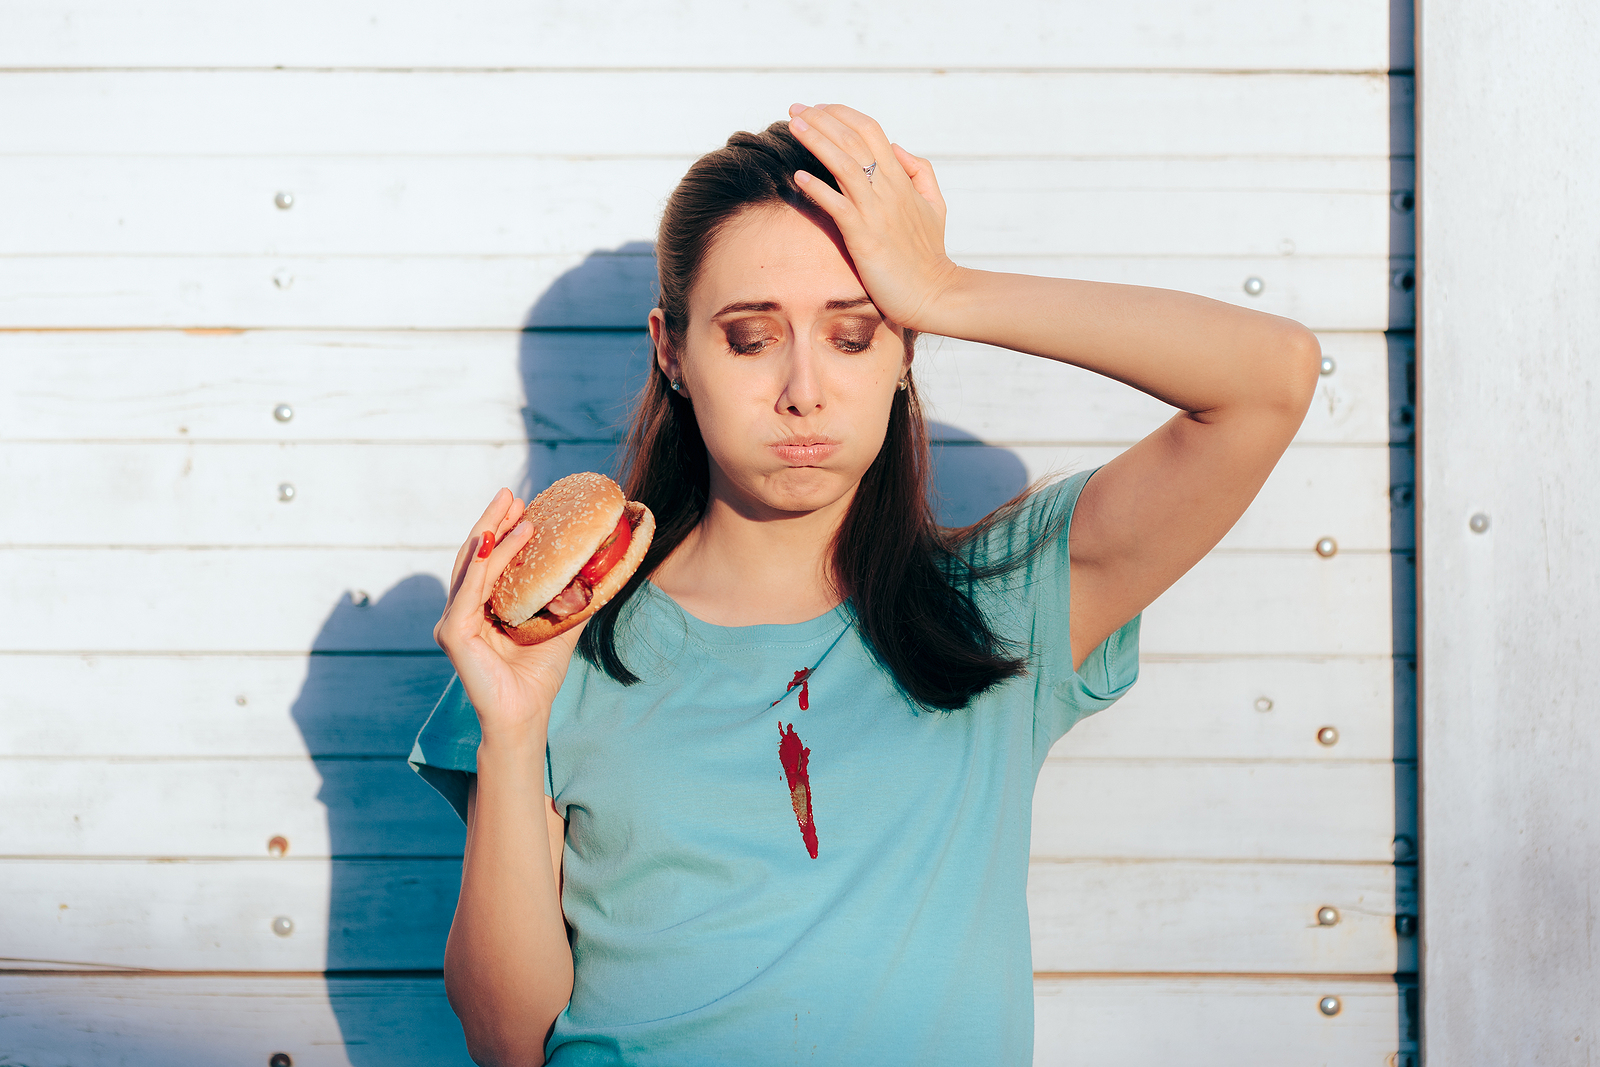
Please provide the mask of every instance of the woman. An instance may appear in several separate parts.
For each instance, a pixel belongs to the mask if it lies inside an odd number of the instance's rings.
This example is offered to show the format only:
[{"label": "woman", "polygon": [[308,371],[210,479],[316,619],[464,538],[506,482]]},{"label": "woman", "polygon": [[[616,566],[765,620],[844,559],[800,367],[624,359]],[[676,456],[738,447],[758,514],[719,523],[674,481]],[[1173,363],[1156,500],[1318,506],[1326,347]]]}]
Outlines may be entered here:
[{"label": "woman", "polygon": [[[491,584],[528,537],[510,491],[497,494],[462,548],[437,638],[459,674],[420,736],[413,760],[468,822],[462,889],[444,960],[447,991],[480,1064],[716,1063],[1017,1064],[1031,1062],[1032,992],[1025,892],[1032,785],[1049,746],[1079,719],[1115,701],[1136,677],[1138,613],[1215,545],[1248,506],[1302,421],[1317,375],[1318,343],[1290,321],[1175,292],[958,268],[943,252],[945,207],[929,163],[889,143],[876,122],[844,106],[795,107],[788,124],[737,136],[696,164],[667,203],[657,244],[662,299],[648,320],[657,367],[636,408],[624,489],[656,512],[657,539],[630,587],[578,633],[519,648],[484,621]],[[914,335],[924,332],[998,345],[1098,371],[1178,407],[1180,414],[1110,463],[1031,494],[967,531],[937,529],[927,503],[927,445],[912,378]]]}]

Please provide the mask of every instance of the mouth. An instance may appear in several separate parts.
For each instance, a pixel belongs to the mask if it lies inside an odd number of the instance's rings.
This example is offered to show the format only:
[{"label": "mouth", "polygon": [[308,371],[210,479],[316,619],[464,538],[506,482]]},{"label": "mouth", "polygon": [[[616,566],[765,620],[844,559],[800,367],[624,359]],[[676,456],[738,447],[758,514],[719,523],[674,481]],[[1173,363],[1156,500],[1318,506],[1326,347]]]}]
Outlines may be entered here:
[{"label": "mouth", "polygon": [[842,447],[840,443],[825,437],[797,437],[768,446],[778,458],[788,465],[794,467],[817,465],[832,456]]}]

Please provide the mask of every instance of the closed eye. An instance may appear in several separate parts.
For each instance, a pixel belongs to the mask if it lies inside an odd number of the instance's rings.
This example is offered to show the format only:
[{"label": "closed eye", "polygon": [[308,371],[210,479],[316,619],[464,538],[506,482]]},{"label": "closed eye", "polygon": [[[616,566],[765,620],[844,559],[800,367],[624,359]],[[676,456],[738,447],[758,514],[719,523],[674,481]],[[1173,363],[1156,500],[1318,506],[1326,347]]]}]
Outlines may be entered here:
[{"label": "closed eye", "polygon": [[730,351],[742,355],[753,355],[758,354],[775,341],[775,331],[768,323],[758,319],[743,319],[730,324],[726,330],[726,339]]}]

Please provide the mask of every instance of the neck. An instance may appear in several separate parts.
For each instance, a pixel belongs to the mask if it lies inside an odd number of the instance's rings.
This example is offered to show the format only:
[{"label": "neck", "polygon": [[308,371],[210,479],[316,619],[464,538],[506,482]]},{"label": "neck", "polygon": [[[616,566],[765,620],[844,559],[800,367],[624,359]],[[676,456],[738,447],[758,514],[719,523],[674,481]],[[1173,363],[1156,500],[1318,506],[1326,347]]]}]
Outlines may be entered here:
[{"label": "neck", "polygon": [[721,626],[795,623],[817,618],[840,603],[829,582],[831,541],[849,506],[853,493],[817,511],[801,513],[757,513],[739,507],[714,490],[705,517],[651,577],[652,582],[694,617]]}]

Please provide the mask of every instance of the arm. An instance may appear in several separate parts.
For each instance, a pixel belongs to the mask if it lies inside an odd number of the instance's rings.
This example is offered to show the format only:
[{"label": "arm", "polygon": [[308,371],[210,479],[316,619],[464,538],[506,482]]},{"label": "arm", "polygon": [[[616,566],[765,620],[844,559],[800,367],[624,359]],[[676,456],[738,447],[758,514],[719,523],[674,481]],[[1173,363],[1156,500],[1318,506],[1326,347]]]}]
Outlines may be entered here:
[{"label": "arm", "polygon": [[570,999],[573,978],[572,957],[560,904],[560,866],[565,823],[543,792],[543,745],[529,771],[529,753],[480,744],[477,776],[469,786],[467,835],[460,895],[446,946],[444,972],[448,1000],[461,1021],[472,1059],[483,1066],[542,1064],[545,1043],[555,1019]]},{"label": "arm", "polygon": [[[469,785],[467,836],[460,894],[445,953],[444,970],[447,997],[461,1020],[471,1058],[486,1067],[540,1065],[551,1026],[571,997],[573,962],[560,902],[560,873],[565,826],[543,788],[549,709],[563,679],[581,627],[536,646],[518,647],[485,620],[483,606],[497,578],[531,533],[517,525],[523,504],[503,489],[491,504],[458,557],[449,602],[435,631],[479,716],[482,737],[477,754],[477,775]],[[486,535],[498,535],[499,545],[480,559]]]},{"label": "arm", "polygon": [[[1176,581],[1225,535],[1247,508],[1296,432],[1312,397],[1320,354],[1314,335],[1292,321],[1183,293],[1139,287],[986,272],[957,267],[944,252],[945,206],[929,163],[888,142],[877,122],[840,104],[819,108],[791,107],[793,132],[830,170],[842,186],[839,193],[802,172],[796,178],[809,196],[834,220],[872,301],[889,320],[905,328],[997,345],[1077,365],[1131,385],[1181,409],[1179,414],[1116,459],[1088,482],[1078,503],[1071,531],[1071,627],[1074,665]],[[870,182],[862,169],[875,160],[879,166]]]},{"label": "arm", "polygon": [[930,332],[998,345],[1080,366],[1126,383],[1180,409],[1177,415],[1105,466],[1085,487],[1076,508],[1071,533],[1071,628],[1074,665],[1181,577],[1229,531],[1250,504],[1301,424],[1317,381],[1320,350],[1313,334],[1295,322],[1192,295],[1159,289],[980,272],[957,268],[936,312],[925,317]]}]

